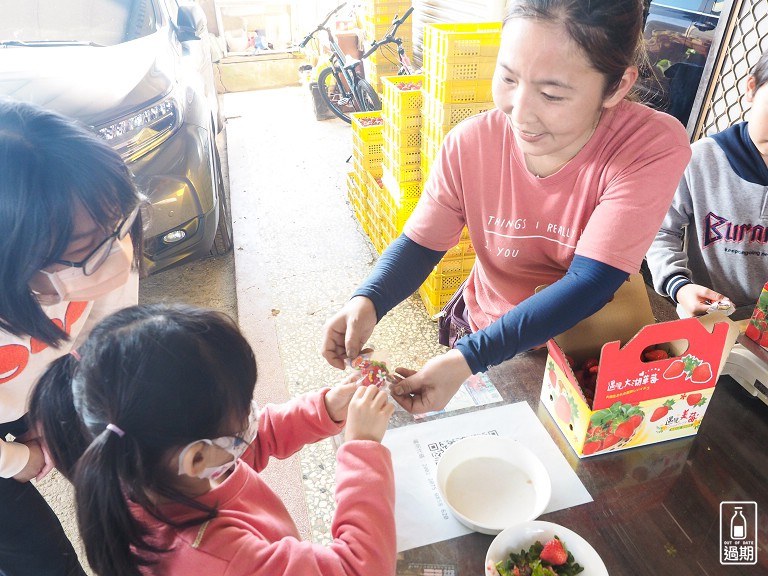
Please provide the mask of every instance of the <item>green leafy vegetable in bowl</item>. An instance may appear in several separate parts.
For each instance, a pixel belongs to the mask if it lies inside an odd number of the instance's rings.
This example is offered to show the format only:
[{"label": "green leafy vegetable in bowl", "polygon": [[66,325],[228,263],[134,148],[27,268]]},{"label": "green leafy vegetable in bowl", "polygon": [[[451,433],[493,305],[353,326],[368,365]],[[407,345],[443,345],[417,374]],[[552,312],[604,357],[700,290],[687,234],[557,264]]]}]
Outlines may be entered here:
[{"label": "green leafy vegetable in bowl", "polygon": [[538,540],[526,550],[521,549],[519,553],[510,553],[508,558],[497,563],[495,567],[500,576],[573,576],[582,572],[584,568],[575,562],[574,558],[557,536],[543,544]]}]

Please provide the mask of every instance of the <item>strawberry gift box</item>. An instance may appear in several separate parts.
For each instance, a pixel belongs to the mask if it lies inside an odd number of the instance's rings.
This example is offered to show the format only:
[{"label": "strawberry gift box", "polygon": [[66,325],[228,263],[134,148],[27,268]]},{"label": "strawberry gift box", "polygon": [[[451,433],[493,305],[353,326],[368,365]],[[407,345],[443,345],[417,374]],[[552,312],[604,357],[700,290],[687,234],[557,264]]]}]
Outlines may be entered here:
[{"label": "strawberry gift box", "polygon": [[745,335],[752,340],[756,342],[765,349],[768,349],[768,283],[766,283],[762,290],[755,307],[751,318],[746,327]]},{"label": "strawberry gift box", "polygon": [[736,325],[720,312],[701,317],[656,323],[642,276],[638,274],[632,276],[616,293],[613,300],[596,313],[547,343],[548,353],[541,395],[541,400],[578,456],[585,457],[693,435],[698,431],[710,400],[724,359],[739,333]]}]

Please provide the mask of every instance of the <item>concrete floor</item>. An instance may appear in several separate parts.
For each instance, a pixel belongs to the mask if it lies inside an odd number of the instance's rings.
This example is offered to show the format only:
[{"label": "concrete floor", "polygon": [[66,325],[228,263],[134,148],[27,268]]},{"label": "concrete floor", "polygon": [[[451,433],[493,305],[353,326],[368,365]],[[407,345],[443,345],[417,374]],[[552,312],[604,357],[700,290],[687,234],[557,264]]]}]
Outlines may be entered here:
[{"label": "concrete floor", "polygon": [[[237,317],[241,328],[255,349],[259,370],[256,397],[261,403],[276,402],[337,382],[343,375],[328,365],[319,354],[322,323],[341,306],[374,265],[377,254],[356,221],[348,201],[345,179],[352,147],[350,126],[339,120],[316,121],[307,88],[293,87],[225,94],[222,100],[227,121],[220,148],[228,175],[234,230],[234,252],[226,257],[198,261],[159,273],[141,282],[141,302],[180,301],[217,308]],[[331,439],[306,448],[288,461],[271,463],[264,475],[285,502],[303,537],[321,543],[330,543],[330,524],[335,506],[333,497],[335,460]],[[391,364],[416,368],[432,356],[444,350],[437,342],[437,329],[416,294],[391,311],[374,331],[370,344],[389,353]],[[56,510],[72,540],[79,542],[69,485],[55,472],[38,485]]]}]

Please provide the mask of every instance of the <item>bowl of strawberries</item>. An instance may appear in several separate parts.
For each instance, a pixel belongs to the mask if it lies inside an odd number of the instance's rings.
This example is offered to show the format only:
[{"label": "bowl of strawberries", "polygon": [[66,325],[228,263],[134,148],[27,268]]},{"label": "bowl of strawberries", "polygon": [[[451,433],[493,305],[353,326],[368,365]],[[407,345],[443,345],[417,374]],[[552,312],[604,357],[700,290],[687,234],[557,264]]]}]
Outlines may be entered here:
[{"label": "bowl of strawberries", "polygon": [[485,563],[485,576],[524,576],[541,574],[563,576],[608,576],[608,571],[600,556],[586,540],[571,530],[555,523],[543,521],[530,521],[508,527],[495,537],[488,550]]}]

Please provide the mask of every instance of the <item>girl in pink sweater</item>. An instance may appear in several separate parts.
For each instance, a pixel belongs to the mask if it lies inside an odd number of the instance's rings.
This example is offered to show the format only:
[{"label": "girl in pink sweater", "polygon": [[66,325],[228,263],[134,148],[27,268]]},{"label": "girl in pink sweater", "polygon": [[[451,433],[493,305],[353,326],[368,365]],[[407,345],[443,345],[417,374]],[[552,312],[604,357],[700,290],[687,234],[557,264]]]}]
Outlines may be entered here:
[{"label": "girl in pink sweater", "polygon": [[[178,305],[128,307],[100,323],[79,351],[56,361],[36,385],[31,402],[31,415],[40,426],[56,465],[75,485],[78,521],[89,562],[96,573],[103,576],[144,575],[372,575],[395,574],[394,482],[390,453],[380,443],[393,410],[384,391],[347,381],[338,386],[305,395],[283,405],[269,405],[259,410],[252,401],[257,368],[252,349],[229,317],[214,311]],[[338,433],[345,426],[346,441],[337,452],[337,507],[332,527],[334,540],[328,547],[301,541],[296,527],[282,502],[259,476],[271,456],[285,459],[306,445]]]}]

